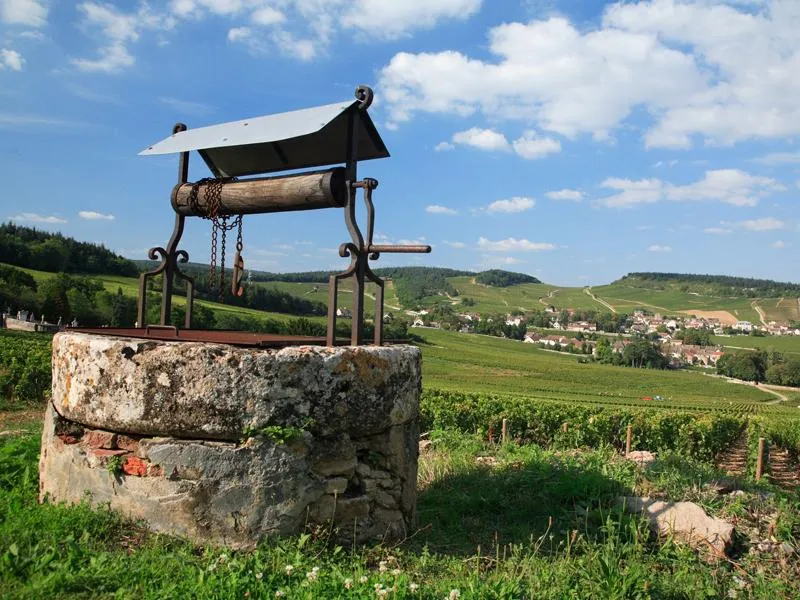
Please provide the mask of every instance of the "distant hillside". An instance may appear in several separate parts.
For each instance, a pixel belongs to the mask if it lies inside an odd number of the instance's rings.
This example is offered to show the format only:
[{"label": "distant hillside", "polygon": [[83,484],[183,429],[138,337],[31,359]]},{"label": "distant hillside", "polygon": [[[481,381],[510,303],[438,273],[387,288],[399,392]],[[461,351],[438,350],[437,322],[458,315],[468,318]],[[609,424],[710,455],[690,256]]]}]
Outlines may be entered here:
[{"label": "distant hillside", "polygon": [[542,282],[538,279],[529,275],[497,269],[492,269],[478,274],[475,279],[480,284],[498,287],[506,287],[519,284],[530,283],[537,284]]},{"label": "distant hillside", "polygon": [[135,276],[139,273],[136,265],[131,261],[110,251],[102,245],[76,241],[59,233],[50,233],[10,223],[0,224],[0,262],[41,271],[92,274],[104,274],[126,276]]},{"label": "distant hillside", "polygon": [[719,275],[641,272],[627,274],[615,283],[624,283],[629,286],[640,287],[657,290],[675,288],[683,292],[693,292],[705,295],[712,295],[732,297],[744,296],[750,298],[790,296],[800,296],[800,284],[750,278]]}]

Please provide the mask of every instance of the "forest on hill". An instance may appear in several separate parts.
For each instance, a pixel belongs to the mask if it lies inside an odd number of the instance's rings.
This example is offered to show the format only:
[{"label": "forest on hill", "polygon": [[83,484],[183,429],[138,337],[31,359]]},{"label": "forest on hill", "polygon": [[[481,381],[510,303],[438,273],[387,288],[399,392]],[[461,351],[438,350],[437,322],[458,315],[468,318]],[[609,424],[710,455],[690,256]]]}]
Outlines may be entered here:
[{"label": "forest on hill", "polygon": [[542,282],[538,279],[529,275],[515,272],[511,272],[499,269],[492,269],[480,273],[475,277],[476,282],[485,285],[497,287],[508,287],[514,285],[529,283],[537,284]]},{"label": "forest on hill", "polygon": [[136,277],[139,271],[135,263],[107,249],[103,245],[77,241],[73,238],[10,223],[0,224],[0,262],[42,271],[89,274],[103,274]]},{"label": "forest on hill", "polygon": [[644,272],[634,272],[626,275],[614,283],[624,283],[628,285],[650,289],[664,289],[675,287],[684,292],[694,292],[706,295],[731,296],[744,296],[749,298],[791,296],[800,296],[800,284],[794,283],[744,277],[719,275]]}]

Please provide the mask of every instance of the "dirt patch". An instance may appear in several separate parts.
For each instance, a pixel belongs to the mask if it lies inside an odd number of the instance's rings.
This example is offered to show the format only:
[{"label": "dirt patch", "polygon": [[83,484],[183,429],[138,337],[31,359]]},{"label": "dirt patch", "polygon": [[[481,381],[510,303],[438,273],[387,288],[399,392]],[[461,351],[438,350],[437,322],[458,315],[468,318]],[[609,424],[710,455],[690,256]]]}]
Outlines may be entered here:
[{"label": "dirt patch", "polygon": [[735,325],[738,320],[735,316],[728,311],[716,311],[694,310],[685,310],[680,312],[698,317],[713,318],[718,319],[722,324],[731,326]]},{"label": "dirt patch", "polygon": [[42,421],[44,414],[44,406],[43,408],[6,411],[0,411],[0,432],[9,431],[14,431],[22,429]]}]

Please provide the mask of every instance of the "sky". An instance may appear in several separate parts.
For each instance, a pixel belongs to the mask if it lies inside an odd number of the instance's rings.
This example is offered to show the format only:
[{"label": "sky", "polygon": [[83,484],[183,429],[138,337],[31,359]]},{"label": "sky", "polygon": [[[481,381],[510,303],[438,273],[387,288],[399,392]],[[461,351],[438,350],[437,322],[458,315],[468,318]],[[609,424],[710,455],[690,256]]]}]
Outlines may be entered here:
[{"label": "sky", "polygon": [[[130,258],[145,258],[148,247],[166,245],[174,223],[169,198],[177,177],[177,155],[142,157],[137,153],[168,135],[178,120],[195,127],[350,100],[357,84],[373,86],[376,98],[369,111],[392,157],[360,163],[359,174],[380,180],[375,197],[377,242],[424,242],[434,247],[431,255],[383,255],[373,266],[423,265],[475,270],[498,268],[522,272],[561,286],[601,285],[632,271],[711,273],[800,281],[800,35],[799,0],[657,0],[619,3],[584,0],[205,0],[82,2],[45,0],[0,0],[0,218],[102,244]],[[248,268],[282,272],[347,268],[336,248],[348,238],[341,208],[245,217],[243,255]],[[197,263],[210,260],[210,224],[190,217],[181,245]],[[197,155],[190,160],[190,180],[210,175]]]}]

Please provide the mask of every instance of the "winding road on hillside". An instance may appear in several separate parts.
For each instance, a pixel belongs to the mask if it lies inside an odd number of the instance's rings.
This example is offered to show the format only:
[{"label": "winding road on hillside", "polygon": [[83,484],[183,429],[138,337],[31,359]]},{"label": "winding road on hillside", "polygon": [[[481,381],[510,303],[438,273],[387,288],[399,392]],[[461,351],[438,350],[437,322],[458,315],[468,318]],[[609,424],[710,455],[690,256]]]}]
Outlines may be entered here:
[{"label": "winding road on hillside", "polygon": [[[554,294],[558,291],[559,291],[559,287],[549,291],[547,295],[547,299],[552,299]],[[549,306],[550,302],[546,301],[544,297],[540,297],[538,300],[542,305]]]},{"label": "winding road on hillside", "polygon": [[617,314],[616,310],[613,306],[606,302],[596,297],[591,290],[591,286],[587,286],[589,287],[584,288],[584,292],[592,298],[596,302],[600,304],[609,309],[612,313]]},{"label": "winding road on hillside", "polygon": [[753,300],[751,304],[752,308],[758,313],[762,326],[767,327],[767,324],[765,320],[765,314],[763,310],[759,305],[757,300]]}]

